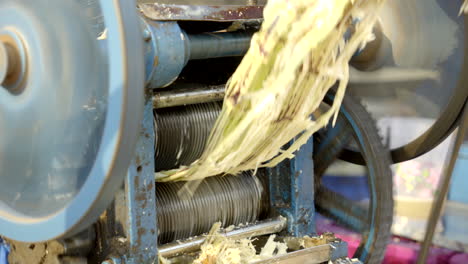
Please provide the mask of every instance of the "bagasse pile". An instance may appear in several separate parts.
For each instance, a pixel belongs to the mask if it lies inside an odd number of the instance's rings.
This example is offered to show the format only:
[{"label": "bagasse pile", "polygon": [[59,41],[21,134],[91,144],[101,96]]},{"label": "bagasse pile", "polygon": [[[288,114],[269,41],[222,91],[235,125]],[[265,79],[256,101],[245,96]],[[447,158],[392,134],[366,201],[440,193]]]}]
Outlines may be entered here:
[{"label": "bagasse pile", "polygon": [[[227,85],[227,89],[222,111],[213,129],[201,158],[189,166],[170,171],[160,172],[155,175],[158,181],[196,180],[220,174],[236,174],[241,171],[274,166],[285,159],[294,157],[293,153],[306,143],[310,136],[329,122],[332,117],[336,118],[348,81],[349,73],[348,62],[354,53],[372,39],[372,28],[377,16],[378,10],[384,0],[270,0],[264,9],[264,20],[261,30],[254,35],[248,52]],[[311,115],[318,107],[326,93],[338,81],[336,100],[330,110],[315,120],[311,120]],[[352,28],[353,32],[348,40],[344,39],[345,33]],[[286,149],[281,148],[294,139],[294,143]],[[352,21],[358,21],[353,27]]]},{"label": "bagasse pile", "polygon": [[207,236],[207,239],[201,247],[201,252],[198,258],[192,263],[197,264],[233,264],[250,263],[269,258],[274,256],[286,254],[288,248],[286,244],[274,241],[276,235],[271,235],[259,254],[257,254],[251,239],[243,239],[235,240],[227,238],[219,234],[220,223],[216,223]]},{"label": "bagasse pile", "polygon": [[[285,237],[277,239],[275,234],[269,236],[265,244],[257,251],[253,243],[255,239],[247,238],[239,239],[229,238],[221,234],[220,229],[221,223],[214,224],[210,232],[206,235],[206,239],[201,248],[197,258],[192,261],[193,264],[244,264],[255,263],[264,260],[268,260],[274,257],[283,255],[290,251],[294,251],[327,244],[336,240],[335,236],[331,233],[313,237],[306,236],[298,238],[290,237]],[[159,264],[177,264],[188,263],[189,259],[167,259],[160,257]]]}]

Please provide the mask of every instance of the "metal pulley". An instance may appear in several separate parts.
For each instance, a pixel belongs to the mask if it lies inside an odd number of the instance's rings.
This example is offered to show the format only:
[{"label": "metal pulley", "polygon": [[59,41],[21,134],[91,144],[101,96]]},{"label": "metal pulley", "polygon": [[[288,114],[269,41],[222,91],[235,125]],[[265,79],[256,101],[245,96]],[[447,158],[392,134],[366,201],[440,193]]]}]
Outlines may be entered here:
[{"label": "metal pulley", "polygon": [[[460,14],[461,1],[421,0],[406,1],[402,0],[386,1],[379,13],[379,22],[375,29],[375,40],[369,44],[362,53],[351,60],[351,65],[358,69],[350,72],[356,76],[356,82],[351,81],[347,92],[361,98],[374,117],[379,120],[379,125],[386,131],[385,140],[390,144],[393,163],[397,163],[416,158],[430,151],[446,139],[458,125],[468,94],[466,84],[468,68],[468,47],[466,39],[468,21],[465,16]],[[409,120],[418,120],[421,133],[399,135],[390,131],[399,131],[398,122],[414,122]],[[341,158],[361,165],[365,164],[361,154],[351,147],[346,149]]]},{"label": "metal pulley", "polygon": [[0,234],[17,241],[42,241],[77,233],[93,223],[112,200],[116,191],[121,185],[134,152],[134,146],[138,135],[144,100],[143,40],[134,1],[122,0],[69,1],[53,0],[7,0],[0,3],[0,214]]}]

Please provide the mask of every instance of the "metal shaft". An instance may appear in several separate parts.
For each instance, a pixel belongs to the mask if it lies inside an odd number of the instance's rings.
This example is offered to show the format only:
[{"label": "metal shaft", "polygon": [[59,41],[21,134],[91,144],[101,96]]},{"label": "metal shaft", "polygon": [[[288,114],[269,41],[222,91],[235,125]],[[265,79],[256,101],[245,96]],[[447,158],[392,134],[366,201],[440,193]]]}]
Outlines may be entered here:
[{"label": "metal shaft", "polygon": [[[235,239],[239,239],[271,234],[281,232],[286,226],[286,218],[278,217],[279,218],[270,219],[240,228],[235,229],[231,231],[221,231],[222,235],[228,238]],[[205,242],[206,238],[205,236],[200,236],[185,241],[166,244],[159,247],[158,253],[163,257],[169,257],[181,255],[181,254],[193,252],[199,249],[201,245]]]},{"label": "metal shaft", "polygon": [[177,106],[205,103],[218,101],[222,101],[224,97],[225,91],[225,85],[211,86],[196,84],[190,86],[190,88],[177,89],[155,93],[153,97],[153,105],[155,109],[165,108]]},{"label": "metal shaft", "polygon": [[222,33],[209,33],[192,35],[188,35],[188,39],[190,48],[190,60],[216,58],[222,57],[243,56],[247,51],[250,45],[252,34],[244,32],[226,32]]},{"label": "metal shaft", "polygon": [[152,88],[161,88],[166,87],[175,81],[189,60],[204,59],[224,57],[241,56],[246,53],[250,45],[250,41],[253,33],[244,31],[195,34],[188,34],[182,30],[176,22],[166,22],[146,21],[142,25],[146,40],[145,54],[146,76],[147,85]]},{"label": "metal shaft", "polygon": [[[173,89],[162,92],[156,92],[153,97],[153,102],[154,108],[163,108],[177,106],[210,102],[223,100],[225,93],[225,85],[208,86],[208,85],[194,84],[185,89]],[[430,70],[419,69],[415,68],[411,69],[406,69],[394,67],[385,67],[371,72],[355,70],[352,66],[350,69],[350,78],[349,83],[353,85],[385,83],[396,83],[422,81],[432,80],[436,80],[440,77],[438,72]]]}]

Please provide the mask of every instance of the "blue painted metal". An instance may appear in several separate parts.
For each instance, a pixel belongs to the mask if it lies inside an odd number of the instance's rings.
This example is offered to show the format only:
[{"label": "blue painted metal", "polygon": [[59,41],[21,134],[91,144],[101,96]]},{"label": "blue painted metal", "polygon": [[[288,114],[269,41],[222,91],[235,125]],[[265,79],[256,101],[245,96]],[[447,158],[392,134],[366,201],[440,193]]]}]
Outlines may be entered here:
[{"label": "blue painted metal", "polygon": [[157,219],[155,202],[154,159],[154,141],[155,143],[153,116],[153,107],[150,98],[147,98],[145,106],[141,133],[137,144],[135,157],[130,166],[127,175],[125,183],[125,189],[127,205],[127,216],[125,230],[129,245],[128,252],[125,258],[125,264],[142,264],[157,263]]},{"label": "blue painted metal", "polygon": [[218,4],[214,5],[198,5],[200,4],[192,5],[166,4],[154,3],[140,4],[139,6],[142,13],[150,19],[158,21],[207,21],[228,22],[252,20],[259,20],[263,18],[264,5],[233,5],[226,0],[226,5],[222,5]]},{"label": "blue painted metal", "polygon": [[111,260],[116,258],[120,259],[122,264],[144,264],[157,263],[157,223],[154,172],[154,146],[155,140],[152,103],[149,90],[147,95],[139,138],[137,142],[135,154],[131,164],[128,169],[123,188],[116,193],[114,203],[107,211],[103,219],[98,226],[98,240],[96,243],[100,249],[97,253],[97,257],[100,261]]},{"label": "blue painted metal", "polygon": [[151,36],[150,40],[146,42],[145,53],[146,79],[147,85],[152,88],[157,88],[166,87],[176,80],[179,75],[186,64],[188,57],[189,48],[186,34],[182,31],[176,22],[162,22],[146,21],[146,30],[148,30]]},{"label": "blue painted metal", "polygon": [[340,240],[330,243],[330,244],[333,248],[330,258],[331,261],[334,261],[338,259],[344,258],[348,256],[348,244],[345,242]]},{"label": "blue painted metal", "polygon": [[[321,182],[326,188],[332,191],[342,195],[349,200],[358,202],[361,201],[365,201],[370,199],[370,194],[368,186],[368,181],[367,176],[360,173],[356,174],[352,174],[352,177],[340,174],[336,175],[327,174],[322,177]],[[350,188],[351,185],[354,188]]]},{"label": "blue painted metal", "polygon": [[297,152],[294,159],[284,161],[274,168],[269,169],[270,189],[270,202],[272,207],[279,213],[288,218],[288,234],[298,237],[315,234],[315,225],[314,218],[315,214],[314,201],[314,183],[313,156],[313,138],[310,138],[308,142]]},{"label": "blue painted metal", "polygon": [[468,176],[467,178],[468,172],[468,143],[465,143],[461,148],[459,154],[458,159],[456,163],[455,169],[453,173],[451,186],[448,198],[449,200],[458,202],[468,204]]},{"label": "blue painted metal", "polygon": [[232,32],[188,35],[180,28],[176,22],[152,21],[141,20],[141,26],[143,29],[145,41],[145,46],[144,50],[145,58],[146,84],[152,88],[160,88],[168,86],[175,81],[187,63],[189,59],[203,59],[236,56],[241,56],[245,54],[249,47],[252,34],[243,32]]},{"label": "blue painted metal", "polygon": [[[87,19],[82,12],[75,12],[81,1],[31,2],[26,5],[12,6],[7,29],[23,33],[25,42],[21,41],[34,56],[30,57],[31,62],[43,64],[46,69],[43,74],[30,76],[27,89],[32,96],[13,107],[8,107],[17,99],[2,96],[2,132],[12,128],[13,133],[2,133],[0,184],[0,234],[15,241],[34,242],[77,234],[93,224],[111,202],[124,177],[129,162],[128,153],[134,146],[143,103],[143,90],[134,88],[143,87],[143,55],[134,50],[141,50],[142,42],[137,22],[138,17],[133,1],[121,0],[112,1],[102,0],[96,2],[100,6],[107,30],[107,45],[106,54],[101,54],[98,46],[93,39],[97,37],[89,34]],[[56,39],[46,44],[38,44],[32,21],[61,21],[64,17],[65,11],[73,24],[50,23],[44,26],[41,39],[46,39],[49,31]],[[62,75],[72,74],[73,78],[62,78],[51,74],[55,68],[63,66]],[[57,53],[43,61],[44,54],[39,52],[42,48],[53,50]],[[14,18],[15,13],[25,15],[26,20],[20,17]],[[40,129],[34,130],[35,123],[40,122]],[[21,122],[13,117],[22,115]],[[42,11],[44,3],[51,5]],[[12,41],[16,36],[10,31]],[[59,31],[66,28],[74,30]],[[4,30],[2,21],[2,35]]]},{"label": "blue painted metal", "polygon": [[0,238],[0,264],[8,264],[8,260],[9,248],[7,244]]},{"label": "blue painted metal", "polygon": [[144,19],[140,19],[140,26],[142,30],[143,34],[144,42],[143,51],[144,55],[145,71],[145,85],[148,86],[150,85],[150,81],[152,77],[152,74],[155,62],[156,50],[156,44],[154,40],[153,42],[153,37],[150,26]]},{"label": "blue painted metal", "polygon": [[248,51],[253,33],[239,32],[225,32],[223,33],[211,33],[188,35],[190,54],[190,59],[201,59],[225,57],[242,56]]}]

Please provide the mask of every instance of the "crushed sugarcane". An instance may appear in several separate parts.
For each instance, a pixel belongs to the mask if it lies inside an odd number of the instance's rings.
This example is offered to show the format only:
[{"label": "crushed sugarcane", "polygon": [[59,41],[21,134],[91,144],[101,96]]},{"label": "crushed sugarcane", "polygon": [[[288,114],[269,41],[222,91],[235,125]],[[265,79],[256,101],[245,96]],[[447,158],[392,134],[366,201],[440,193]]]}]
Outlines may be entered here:
[{"label": "crushed sugarcane", "polygon": [[[156,181],[193,181],[216,175],[237,174],[242,171],[274,166],[285,159],[291,159],[299,148],[306,143],[313,133],[327,125],[332,117],[336,118],[349,78],[349,61],[355,52],[373,38],[372,29],[383,0],[269,0],[264,10],[264,19],[261,29],[253,36],[250,48],[228,83],[222,111],[212,130],[207,144],[201,157],[191,165],[174,170],[156,173]],[[313,120],[310,115],[318,108],[328,90],[337,82],[337,89],[335,101],[327,112]],[[352,35],[346,41],[344,37],[349,28],[354,26]],[[292,144],[285,148],[285,146],[293,140]]]},{"label": "crushed sugarcane", "polygon": [[[295,251],[317,246],[328,244],[332,242],[337,242],[337,238],[332,233],[328,233],[315,237],[303,236],[305,237],[285,237],[278,240],[275,234],[269,236],[265,244],[257,251],[253,244],[256,238],[247,238],[237,239],[226,237],[221,230],[221,223],[218,222],[213,225],[198,253],[198,257],[190,263],[199,264],[244,264],[255,263],[258,261],[265,260],[284,255],[291,251]],[[176,264],[180,262],[169,259],[160,258],[160,264]]]},{"label": "crushed sugarcane", "polygon": [[275,241],[276,235],[271,235],[258,255],[255,248],[252,243],[253,239],[248,238],[240,239],[232,239],[222,235],[220,232],[220,222],[214,225],[209,233],[205,242],[201,247],[200,256],[192,263],[197,264],[246,264],[270,258],[276,256],[286,254],[288,248],[285,243]]},{"label": "crushed sugarcane", "polygon": [[468,0],[464,0],[463,4],[462,5],[460,10],[459,15],[464,14],[468,14]]}]

